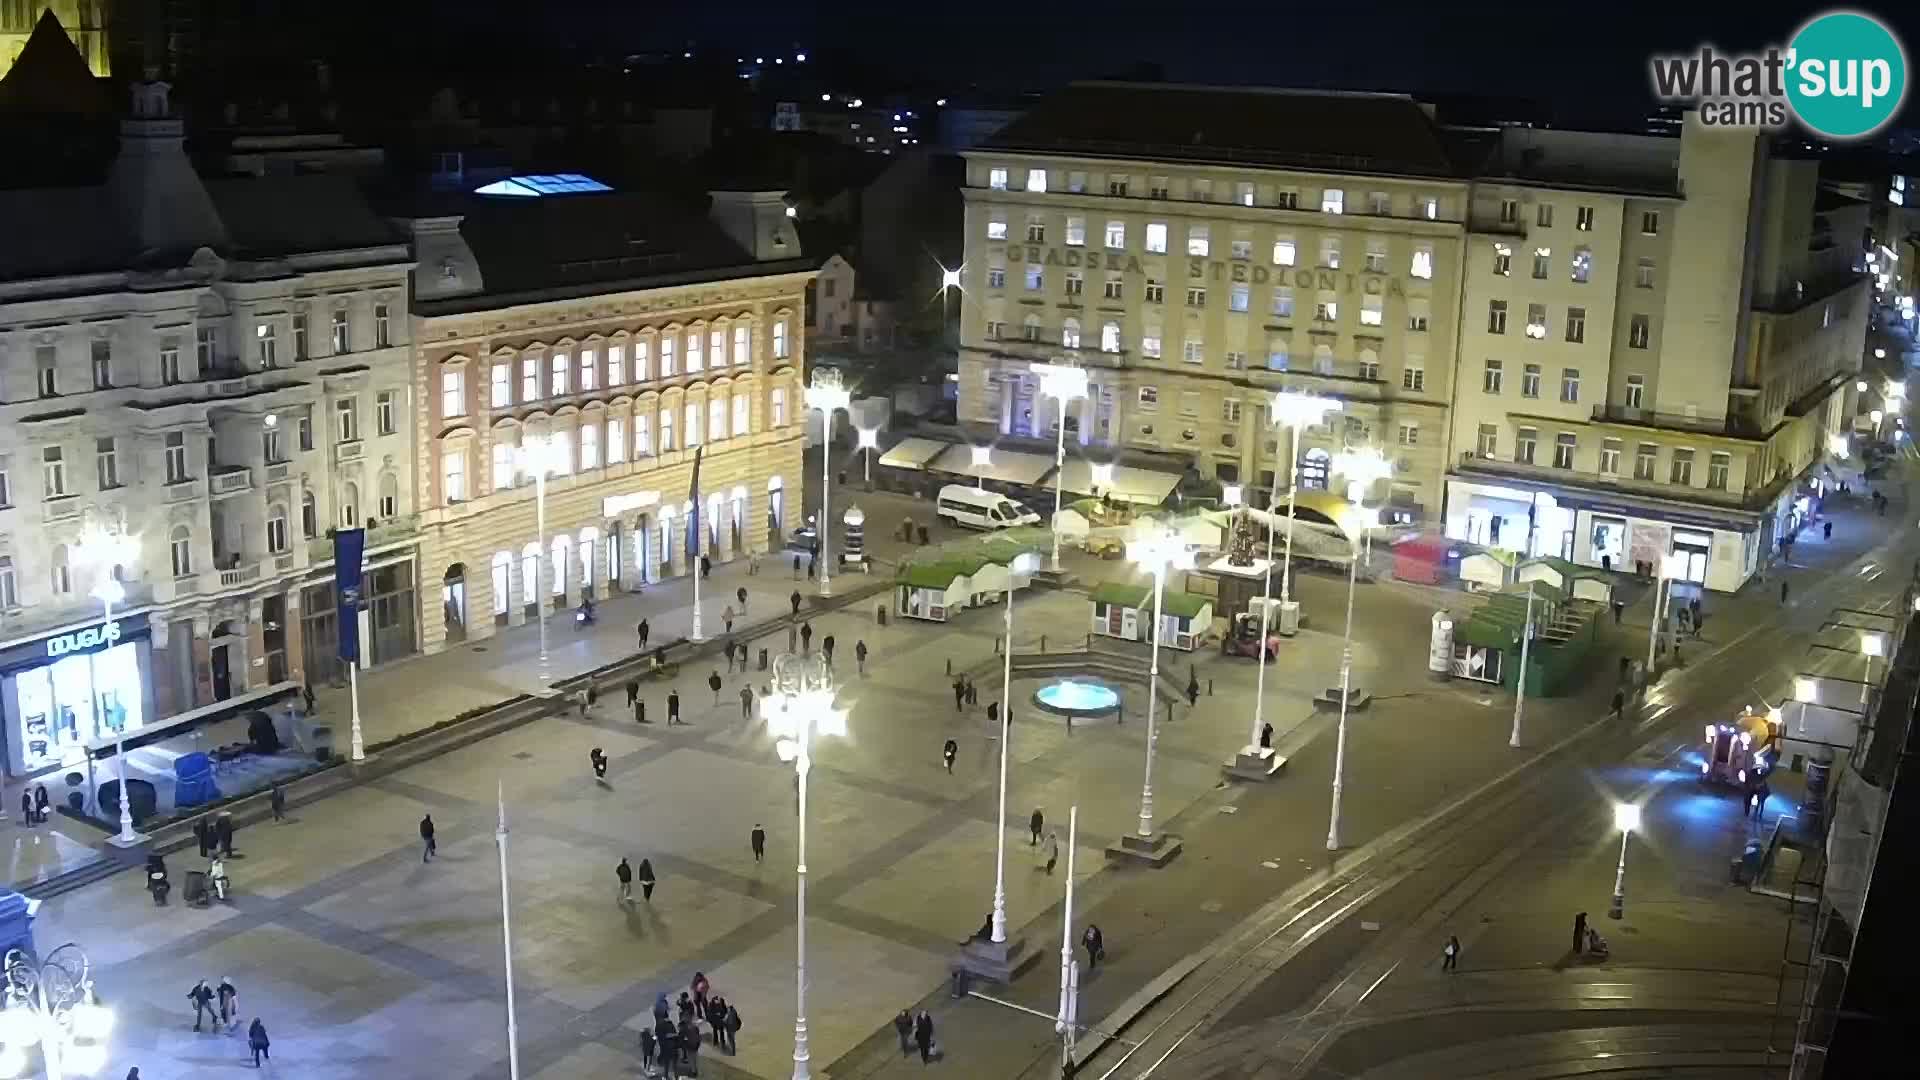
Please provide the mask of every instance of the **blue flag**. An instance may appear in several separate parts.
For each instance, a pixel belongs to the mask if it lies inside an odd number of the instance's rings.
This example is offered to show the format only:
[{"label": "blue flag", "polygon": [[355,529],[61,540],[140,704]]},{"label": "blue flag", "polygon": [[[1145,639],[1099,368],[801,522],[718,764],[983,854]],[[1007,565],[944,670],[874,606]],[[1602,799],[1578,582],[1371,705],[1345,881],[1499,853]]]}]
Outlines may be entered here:
[{"label": "blue flag", "polygon": [[343,660],[356,665],[359,660],[358,614],[363,590],[364,529],[337,529],[334,534],[335,584],[338,611],[338,656]]},{"label": "blue flag", "polygon": [[700,485],[700,473],[704,447],[697,447],[692,470],[690,489],[690,500],[692,509],[688,517],[688,551],[690,560],[696,560],[694,572],[698,572],[697,560],[701,552],[701,525],[702,501]]}]

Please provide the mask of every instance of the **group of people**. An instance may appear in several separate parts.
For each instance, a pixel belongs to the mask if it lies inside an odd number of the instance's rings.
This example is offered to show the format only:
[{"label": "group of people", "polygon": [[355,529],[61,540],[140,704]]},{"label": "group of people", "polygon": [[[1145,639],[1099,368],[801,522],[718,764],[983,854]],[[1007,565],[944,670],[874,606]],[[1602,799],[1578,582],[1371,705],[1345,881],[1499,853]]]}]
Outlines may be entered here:
[{"label": "group of people", "polygon": [[[737,1053],[737,1035],[743,1024],[736,1006],[720,995],[713,993],[710,982],[703,972],[695,972],[688,990],[680,992],[677,1003],[669,1004],[668,992],[659,993],[652,1008],[653,1026],[641,1028],[640,1039],[643,1073],[648,1076],[663,1075],[669,1077],[697,1074],[697,1054],[708,1036],[715,1048],[729,1054]],[[707,1035],[703,1037],[702,1024],[706,1025]],[[656,1060],[662,1071],[655,1073]]]},{"label": "group of people", "polygon": [[899,1041],[901,1053],[905,1056],[917,1049],[923,1065],[930,1063],[937,1054],[937,1045],[934,1036],[934,1022],[927,1010],[921,1010],[916,1016],[907,1010],[903,1010],[894,1018],[894,1025]]},{"label": "group of people", "polygon": [[[203,1025],[209,1018],[213,1021],[215,1033],[230,1033],[238,1029],[241,1014],[238,1005],[238,991],[230,977],[223,977],[216,988],[210,987],[204,978],[197,981],[187,995],[195,1010],[194,1032],[203,1032]],[[254,1067],[258,1068],[264,1060],[270,1060],[270,1041],[262,1020],[256,1016],[248,1026],[248,1041]]]},{"label": "group of people", "polygon": [[29,825],[44,823],[49,820],[50,798],[44,785],[38,785],[31,789],[23,789],[20,800],[22,823]]}]

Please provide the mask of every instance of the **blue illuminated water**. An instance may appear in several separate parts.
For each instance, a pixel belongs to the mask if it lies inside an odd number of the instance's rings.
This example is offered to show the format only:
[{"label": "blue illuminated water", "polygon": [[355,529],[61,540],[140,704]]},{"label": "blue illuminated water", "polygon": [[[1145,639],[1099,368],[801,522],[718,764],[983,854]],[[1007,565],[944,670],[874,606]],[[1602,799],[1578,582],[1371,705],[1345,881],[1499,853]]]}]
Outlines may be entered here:
[{"label": "blue illuminated water", "polygon": [[1109,712],[1117,707],[1119,700],[1117,692],[1106,685],[1067,680],[1046,685],[1035,693],[1036,700],[1044,706],[1064,712],[1094,714]]}]

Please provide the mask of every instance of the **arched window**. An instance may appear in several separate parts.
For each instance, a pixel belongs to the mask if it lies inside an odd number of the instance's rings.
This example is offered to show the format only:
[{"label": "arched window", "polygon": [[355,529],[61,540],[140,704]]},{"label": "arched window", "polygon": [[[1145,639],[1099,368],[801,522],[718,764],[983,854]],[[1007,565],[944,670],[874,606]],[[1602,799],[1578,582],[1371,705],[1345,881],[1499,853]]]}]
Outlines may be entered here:
[{"label": "arched window", "polygon": [[1031,342],[1038,342],[1041,338],[1041,320],[1037,314],[1029,313],[1022,320],[1022,339]]},{"label": "arched window", "polygon": [[[169,533],[169,549],[172,572],[174,577],[179,578],[189,576],[193,573],[191,542],[191,533],[187,525],[175,525]],[[307,503],[311,505],[311,496],[307,495]]]},{"label": "arched window", "polygon": [[491,562],[491,578],[493,598],[493,612],[496,617],[505,616],[508,612],[510,602],[512,554],[505,550],[494,553]]},{"label": "arched window", "polygon": [[341,485],[341,503],[339,509],[339,525],[343,528],[356,528],[359,524],[359,494],[357,483],[350,481]]},{"label": "arched window", "polygon": [[1069,317],[1063,321],[1061,343],[1065,348],[1076,349],[1080,347],[1081,329],[1079,321],[1075,318]]},{"label": "arched window", "polygon": [[[398,485],[397,476],[390,471],[382,474],[379,480],[379,490],[378,513],[381,518],[389,519],[398,515]],[[456,452],[456,456],[464,462],[464,454]],[[460,479],[464,480],[464,471],[462,470]],[[464,497],[464,488],[460,493],[459,497]],[[450,494],[449,499],[456,498]]]},{"label": "arched window", "polygon": [[0,555],[0,610],[10,610],[19,606],[17,580],[14,562],[11,556]]},{"label": "arched window", "polygon": [[290,544],[287,513],[286,507],[282,504],[273,504],[268,509],[266,524],[266,539],[269,552],[275,554],[284,554],[289,550]]},{"label": "arched window", "polygon": [[51,583],[54,593],[62,596],[69,595],[72,591],[72,576],[67,545],[56,545],[52,552],[52,562]]},{"label": "arched window", "polygon": [[1121,351],[1120,325],[1116,322],[1110,321],[1103,324],[1101,336],[1101,348],[1103,352],[1112,353],[1117,353]]},{"label": "arched window", "polygon": [[310,489],[302,492],[301,501],[301,523],[303,538],[308,539],[314,539],[319,534],[316,499]]}]

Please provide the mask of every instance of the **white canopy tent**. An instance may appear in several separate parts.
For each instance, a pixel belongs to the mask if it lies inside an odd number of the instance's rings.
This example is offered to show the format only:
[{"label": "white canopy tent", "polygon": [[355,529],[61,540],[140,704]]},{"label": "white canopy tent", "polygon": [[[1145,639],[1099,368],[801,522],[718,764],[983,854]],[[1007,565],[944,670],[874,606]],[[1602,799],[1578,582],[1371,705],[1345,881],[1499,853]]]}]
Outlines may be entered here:
[{"label": "white canopy tent", "polygon": [[[1178,484],[1181,475],[1122,465],[1114,465],[1112,483],[1101,487],[1100,491],[1114,501],[1157,506],[1164,502]],[[1086,496],[1096,494],[1091,463],[1083,459],[1069,459],[1062,468],[1061,485],[1065,492]]]}]

